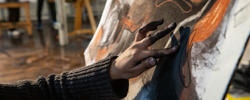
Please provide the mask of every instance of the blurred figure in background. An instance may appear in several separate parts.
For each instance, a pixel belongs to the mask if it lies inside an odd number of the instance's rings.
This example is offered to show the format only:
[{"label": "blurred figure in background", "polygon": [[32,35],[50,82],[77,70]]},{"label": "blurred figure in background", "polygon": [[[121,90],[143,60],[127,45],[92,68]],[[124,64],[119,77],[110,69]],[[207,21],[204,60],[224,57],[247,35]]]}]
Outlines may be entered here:
[{"label": "blurred figure in background", "polygon": [[[56,42],[56,36],[57,34],[55,33],[58,33],[56,29],[56,23],[57,21],[55,0],[41,0],[37,0],[37,27],[38,33],[40,40],[42,46],[44,47],[46,53],[48,51],[48,47],[54,46],[52,44]],[[48,43],[44,41],[48,41],[44,39],[46,38],[44,37],[46,37],[43,32],[42,14],[44,3],[44,1],[47,3],[49,14],[50,12],[50,21],[51,21],[49,26],[51,31],[50,32],[54,34],[49,34],[49,39],[50,37],[52,42]]]},{"label": "blurred figure in background", "polygon": [[38,29],[42,29],[42,17],[43,3],[45,1],[47,2],[50,14],[52,21],[52,25],[55,26],[56,22],[56,11],[55,4],[55,0],[42,0],[38,0],[37,7],[37,17],[38,25]]}]

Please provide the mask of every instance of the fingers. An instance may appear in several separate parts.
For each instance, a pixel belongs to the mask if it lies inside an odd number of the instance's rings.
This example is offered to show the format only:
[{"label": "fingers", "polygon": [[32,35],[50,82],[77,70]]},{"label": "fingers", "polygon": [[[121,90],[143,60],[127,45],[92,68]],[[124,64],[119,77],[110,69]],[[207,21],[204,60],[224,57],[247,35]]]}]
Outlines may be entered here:
[{"label": "fingers", "polygon": [[151,45],[161,38],[163,37],[175,29],[176,25],[176,23],[171,23],[173,24],[169,24],[167,28],[164,30],[160,32],[150,35],[146,38],[143,39],[141,43],[142,47],[147,47]]},{"label": "fingers", "polygon": [[164,49],[160,49],[150,50],[142,51],[138,58],[139,59],[144,59],[149,57],[153,57],[157,58],[165,56],[173,53],[177,51],[178,47],[179,46],[175,46],[175,47]]},{"label": "fingers", "polygon": [[[178,47],[176,46],[171,48],[165,49],[153,50],[143,51],[138,59],[141,59],[141,60],[139,64],[132,68],[131,68],[129,76],[129,78],[137,76],[148,69],[151,68],[156,65],[157,61],[156,58],[157,58],[168,55],[176,51]],[[142,59],[144,59],[146,60],[142,60]]]},{"label": "fingers", "polygon": [[146,37],[146,33],[149,33],[147,32],[155,30],[158,28],[156,27],[162,24],[163,24],[164,20],[162,19],[160,20],[151,22],[139,30],[139,31],[136,35],[135,41],[139,41]]},{"label": "fingers", "polygon": [[151,68],[156,65],[156,61],[157,62],[155,58],[151,57],[148,58],[144,60],[139,64],[133,68],[131,70],[132,74],[133,72],[134,74],[133,73],[131,77],[134,77],[140,74],[150,68]]}]

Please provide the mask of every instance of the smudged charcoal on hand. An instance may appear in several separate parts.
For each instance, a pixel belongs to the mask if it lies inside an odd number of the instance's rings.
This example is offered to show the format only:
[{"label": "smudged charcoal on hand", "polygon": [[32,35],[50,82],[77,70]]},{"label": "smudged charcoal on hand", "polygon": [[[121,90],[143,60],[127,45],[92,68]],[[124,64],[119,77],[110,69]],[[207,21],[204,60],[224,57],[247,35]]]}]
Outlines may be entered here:
[{"label": "smudged charcoal on hand", "polygon": [[163,49],[163,50],[158,51],[156,55],[153,57],[157,58],[160,58],[165,56],[169,54],[166,50]]},{"label": "smudged charcoal on hand", "polygon": [[139,33],[142,34],[146,33],[150,31],[156,30],[159,25],[163,24],[164,20],[162,19],[160,20],[151,22],[139,30]]},{"label": "smudged charcoal on hand", "polygon": [[178,49],[179,47],[177,44],[176,46],[169,48],[160,49],[156,49],[150,50],[152,54],[151,57],[158,58],[164,57],[170,55],[174,54],[174,51],[175,53]]},{"label": "smudged charcoal on hand", "polygon": [[168,25],[167,29],[164,30],[160,32],[154,34],[150,34],[148,38],[149,38],[150,42],[153,43],[160,39],[161,38],[168,34],[172,31],[174,30],[177,25],[176,23],[171,23],[173,24]]}]

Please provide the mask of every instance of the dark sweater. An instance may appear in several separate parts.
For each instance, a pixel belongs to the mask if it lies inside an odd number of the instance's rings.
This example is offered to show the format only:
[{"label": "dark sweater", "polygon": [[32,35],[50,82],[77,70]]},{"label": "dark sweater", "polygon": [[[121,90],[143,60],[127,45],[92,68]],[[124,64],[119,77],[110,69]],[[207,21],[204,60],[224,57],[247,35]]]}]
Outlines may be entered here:
[{"label": "dark sweater", "polygon": [[21,81],[15,84],[0,84],[0,100],[114,100],[123,98],[127,95],[128,87],[128,80],[111,80],[109,72],[110,67],[113,60],[117,57],[111,57],[100,61],[92,65],[73,70],[68,72],[64,72],[60,74],[56,75],[49,75],[48,78],[41,77],[36,81]]}]

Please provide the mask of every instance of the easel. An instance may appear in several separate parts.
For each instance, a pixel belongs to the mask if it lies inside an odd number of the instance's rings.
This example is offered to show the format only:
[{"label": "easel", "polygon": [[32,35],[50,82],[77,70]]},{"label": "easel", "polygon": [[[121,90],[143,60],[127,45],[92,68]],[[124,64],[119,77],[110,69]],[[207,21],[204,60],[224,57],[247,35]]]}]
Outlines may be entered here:
[{"label": "easel", "polygon": [[26,28],[27,31],[29,35],[32,35],[32,25],[30,17],[29,2],[19,2],[17,3],[0,3],[0,8],[19,8],[24,7],[25,11],[26,19],[25,21],[20,21],[14,24],[10,22],[1,22],[0,25],[0,34],[1,36],[2,29],[9,29],[19,27]]},{"label": "easel", "polygon": [[[73,32],[70,32],[69,35],[70,36],[78,34],[82,34],[91,33],[93,34],[96,30],[96,24],[93,14],[92,9],[90,4],[90,0],[75,0],[77,1],[73,2],[73,4],[75,8],[75,13],[74,28]],[[91,29],[81,29],[82,27],[82,8],[85,7],[86,7],[88,13],[88,17],[90,21],[91,27]]]}]

